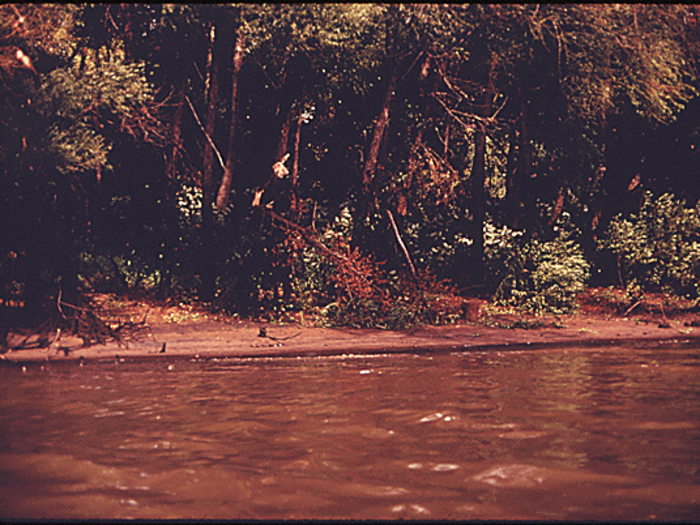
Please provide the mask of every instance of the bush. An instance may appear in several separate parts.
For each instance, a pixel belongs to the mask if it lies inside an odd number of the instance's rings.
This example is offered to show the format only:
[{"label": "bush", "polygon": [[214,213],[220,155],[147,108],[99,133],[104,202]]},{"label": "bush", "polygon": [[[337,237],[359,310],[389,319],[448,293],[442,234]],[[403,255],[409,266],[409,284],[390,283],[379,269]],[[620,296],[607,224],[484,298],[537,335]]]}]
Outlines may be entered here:
[{"label": "bush", "polygon": [[693,208],[687,208],[684,200],[678,200],[671,194],[664,194],[654,201],[652,192],[647,192],[639,214],[626,219],[620,214],[612,221],[606,233],[606,237],[599,244],[600,249],[609,249],[618,256],[621,274],[628,290],[641,289],[642,291],[663,292],[695,299],[700,295],[700,202]]},{"label": "bush", "polygon": [[[495,268],[499,262],[502,266],[500,273],[502,277],[494,295],[494,302],[499,305],[512,306],[539,314],[544,313],[564,314],[572,312],[577,308],[576,295],[583,290],[590,275],[590,266],[577,242],[572,239],[573,233],[566,223],[557,228],[558,234],[555,239],[548,241],[540,241],[536,239],[526,242],[520,237],[505,229],[493,237],[500,240],[486,245],[489,266]],[[564,222],[568,215],[562,213]]]}]

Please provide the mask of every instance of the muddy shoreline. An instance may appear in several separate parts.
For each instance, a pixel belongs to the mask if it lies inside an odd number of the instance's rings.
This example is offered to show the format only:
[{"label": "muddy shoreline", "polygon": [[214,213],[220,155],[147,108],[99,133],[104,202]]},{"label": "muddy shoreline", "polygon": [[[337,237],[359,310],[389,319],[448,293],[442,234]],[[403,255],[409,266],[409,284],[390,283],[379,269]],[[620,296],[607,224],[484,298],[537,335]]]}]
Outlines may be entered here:
[{"label": "muddy shoreline", "polygon": [[[700,328],[697,315],[685,314],[663,319],[648,316],[626,317],[581,313],[572,316],[541,320],[530,327],[502,328],[476,322],[442,326],[429,326],[400,331],[368,329],[308,327],[293,323],[284,325],[257,321],[244,321],[199,314],[174,318],[172,311],[162,308],[148,308],[146,328],[127,345],[114,343],[84,347],[80,339],[65,337],[47,347],[12,350],[0,355],[0,363],[62,362],[97,360],[125,360],[196,358],[231,358],[321,356],[352,354],[417,353],[425,352],[506,350],[555,346],[564,347],[584,347],[623,344],[656,343],[662,342],[700,344]],[[16,334],[15,341],[20,340],[21,334]]]}]

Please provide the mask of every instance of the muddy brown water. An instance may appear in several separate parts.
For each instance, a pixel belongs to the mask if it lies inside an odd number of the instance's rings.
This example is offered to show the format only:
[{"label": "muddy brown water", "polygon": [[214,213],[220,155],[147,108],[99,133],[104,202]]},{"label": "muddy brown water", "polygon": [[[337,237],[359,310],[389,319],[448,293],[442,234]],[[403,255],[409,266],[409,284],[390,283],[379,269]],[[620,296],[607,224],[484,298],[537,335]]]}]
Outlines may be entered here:
[{"label": "muddy brown water", "polygon": [[106,519],[115,518],[249,519],[310,518],[528,519],[697,521],[700,516],[700,348],[688,345],[655,346],[399,355],[84,363],[0,367],[0,518]]}]

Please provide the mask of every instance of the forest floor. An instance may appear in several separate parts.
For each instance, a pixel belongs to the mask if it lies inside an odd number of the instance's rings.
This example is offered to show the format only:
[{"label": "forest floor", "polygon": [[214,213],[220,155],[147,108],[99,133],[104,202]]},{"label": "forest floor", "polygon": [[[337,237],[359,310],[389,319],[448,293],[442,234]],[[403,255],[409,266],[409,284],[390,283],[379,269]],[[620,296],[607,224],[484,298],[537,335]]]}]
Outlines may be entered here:
[{"label": "forest floor", "polygon": [[[575,347],[661,341],[700,342],[700,313],[697,306],[670,300],[664,296],[648,296],[631,306],[619,300],[621,293],[605,289],[591,289],[578,299],[582,306],[576,314],[563,316],[532,316],[492,307],[485,300],[469,299],[465,317],[457,324],[438,326],[422,326],[400,331],[347,328],[322,328],[299,319],[284,323],[259,320],[242,320],[235,317],[212,314],[204,309],[189,305],[168,306],[151,302],[122,300],[110,297],[104,299],[105,310],[115,324],[127,322],[135,327],[128,341],[84,346],[82,340],[74,337],[55,337],[55,333],[49,334],[50,345],[44,349],[32,344],[34,335],[9,333],[10,350],[0,356],[0,360],[19,363],[44,361],[111,360],[117,359],[128,361],[155,358],[321,356],[326,355],[517,349],[550,346]],[[11,349],[23,341],[25,349]]]}]

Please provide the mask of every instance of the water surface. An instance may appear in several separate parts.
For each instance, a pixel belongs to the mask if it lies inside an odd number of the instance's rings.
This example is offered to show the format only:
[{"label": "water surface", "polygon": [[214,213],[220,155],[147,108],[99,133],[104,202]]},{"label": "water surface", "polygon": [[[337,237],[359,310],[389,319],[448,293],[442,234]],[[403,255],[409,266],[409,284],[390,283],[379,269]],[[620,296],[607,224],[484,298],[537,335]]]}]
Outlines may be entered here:
[{"label": "water surface", "polygon": [[698,520],[700,504],[700,350],[687,345],[638,348],[560,349],[420,355],[344,356],[339,357],[123,362],[36,365],[0,367],[0,518],[227,518],[363,518],[634,520]]}]

